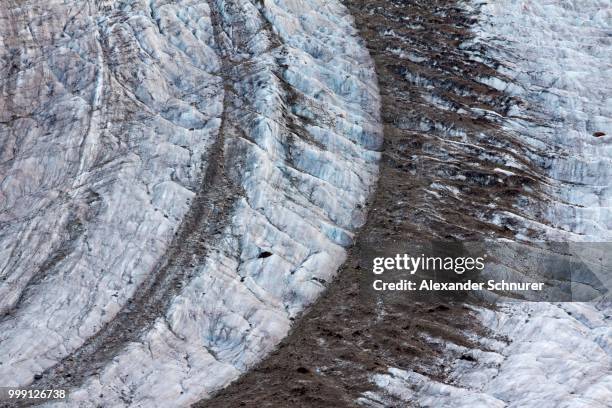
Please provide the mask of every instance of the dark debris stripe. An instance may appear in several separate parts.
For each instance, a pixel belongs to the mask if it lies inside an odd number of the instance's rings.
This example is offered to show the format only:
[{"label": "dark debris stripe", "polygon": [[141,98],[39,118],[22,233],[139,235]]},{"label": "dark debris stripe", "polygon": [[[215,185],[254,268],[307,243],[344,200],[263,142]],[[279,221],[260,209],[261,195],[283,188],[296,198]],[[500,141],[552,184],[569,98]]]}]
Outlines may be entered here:
[{"label": "dark debris stripe", "polygon": [[[442,381],[445,350],[423,339],[425,334],[466,346],[475,346],[461,334],[467,331],[481,335],[485,333],[463,302],[420,303],[405,295],[398,298],[361,296],[360,281],[368,266],[359,264],[364,252],[376,248],[379,242],[441,239],[474,240],[485,238],[514,237],[518,225],[502,215],[506,211],[527,219],[537,218],[546,199],[540,192],[543,179],[540,163],[546,152],[534,151],[516,136],[503,130],[497,115],[482,115],[483,109],[504,117],[517,100],[482,83],[480,78],[500,75],[496,70],[499,62],[488,59],[484,44],[460,48],[474,38],[470,28],[477,20],[462,9],[459,1],[443,0],[397,1],[389,0],[344,0],[355,19],[355,23],[375,62],[382,99],[382,114],[385,138],[377,192],[368,215],[368,219],[337,278],[318,301],[297,320],[291,333],[270,356],[212,398],[198,403],[196,407],[353,407],[363,392],[374,389],[370,375],[387,371],[390,366],[413,370]],[[512,168],[513,176],[501,174],[494,169],[505,168],[501,157],[523,164],[525,172]],[[432,183],[445,187],[432,194]],[[492,221],[496,215],[502,216],[501,224]],[[403,407],[407,402],[397,400],[394,406]]]}]

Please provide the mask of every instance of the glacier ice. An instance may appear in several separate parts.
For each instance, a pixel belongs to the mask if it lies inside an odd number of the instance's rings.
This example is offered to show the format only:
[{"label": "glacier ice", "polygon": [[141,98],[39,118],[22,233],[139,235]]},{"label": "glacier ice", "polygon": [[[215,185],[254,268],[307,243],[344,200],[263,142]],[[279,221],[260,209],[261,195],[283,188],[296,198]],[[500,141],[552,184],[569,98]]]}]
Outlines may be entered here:
[{"label": "glacier ice", "polygon": [[[550,199],[542,203],[545,210],[541,219],[516,217],[519,222],[539,232],[537,239],[552,241],[609,242],[612,235],[611,177],[612,145],[609,138],[612,132],[611,67],[612,46],[609,39],[612,8],[609,1],[572,0],[562,1],[501,0],[465,2],[463,6],[477,16],[475,41],[464,48],[486,44],[487,56],[499,62],[498,73],[506,79],[491,77],[481,78],[481,82],[521,100],[501,119],[505,130],[517,135],[527,143],[549,153],[538,158],[538,164],[546,178],[543,188]],[[445,344],[450,355],[444,384],[414,371],[390,367],[387,373],[373,375],[372,380],[381,391],[367,391],[357,402],[367,406],[383,406],[398,400],[424,407],[608,407],[612,401],[612,356],[610,347],[612,308],[608,299],[591,303],[501,302],[496,310],[474,308],[475,315],[491,333],[489,337],[473,339],[481,345],[475,349],[466,349],[451,343]],[[460,356],[469,353],[476,362],[465,362]],[[516,239],[522,241],[532,239],[518,232]]]},{"label": "glacier ice", "polygon": [[[293,317],[318,296],[342,262],[355,230],[364,222],[365,206],[376,181],[381,137],[378,91],[373,66],[345,8],[337,1],[180,0],[175,2],[134,0],[121,2],[35,1],[0,6],[3,83],[0,135],[2,141],[0,196],[1,306],[5,315],[0,322],[0,378],[6,386],[28,386],[37,373],[46,372],[42,381],[77,386],[68,401],[57,405],[90,406],[101,401],[114,406],[163,406],[194,403],[238,376],[270,351],[288,331]],[[105,345],[95,343],[123,313],[127,317],[140,289],[153,286],[154,305],[168,305],[153,321],[133,322],[137,332],[118,345],[118,354],[105,357]],[[189,242],[175,242],[192,223],[206,223],[207,215],[212,226],[208,237],[187,235]],[[163,258],[175,247],[197,248],[202,238],[202,250],[182,255],[178,266]],[[81,352],[98,364],[86,371],[73,365],[71,355]],[[170,273],[156,281],[152,271],[170,271],[186,278],[175,281]],[[210,173],[225,184],[200,183]],[[64,375],[72,370],[81,370],[75,381]],[[204,208],[192,221],[192,205]],[[201,205],[201,195],[212,198]]]}]

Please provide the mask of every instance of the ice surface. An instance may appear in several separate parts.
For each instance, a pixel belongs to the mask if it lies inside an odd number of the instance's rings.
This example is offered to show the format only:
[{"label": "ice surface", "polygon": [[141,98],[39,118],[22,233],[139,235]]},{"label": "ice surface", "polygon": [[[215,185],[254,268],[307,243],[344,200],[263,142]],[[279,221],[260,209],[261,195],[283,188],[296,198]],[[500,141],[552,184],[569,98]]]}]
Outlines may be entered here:
[{"label": "ice surface", "polygon": [[476,309],[479,318],[496,338],[474,338],[481,346],[477,349],[471,349],[451,344],[445,344],[449,355],[457,356],[444,371],[448,378],[445,383],[438,382],[418,373],[389,367],[388,373],[375,375],[372,380],[386,392],[369,392],[360,401],[363,405],[376,406],[376,402],[385,403],[390,395],[418,406],[433,407],[607,407],[612,399],[612,379],[610,351],[612,328],[609,323],[610,315],[597,310],[593,305],[582,303],[553,304],[544,302],[538,303],[517,303],[506,303],[498,310]]},{"label": "ice surface", "polygon": [[[167,37],[151,34],[160,30],[147,8],[122,20],[96,9],[88,2],[47,2],[21,2],[19,6],[0,5],[0,28],[3,93],[0,100],[0,139],[2,143],[0,166],[0,311],[5,315],[0,322],[0,378],[5,385],[28,384],[34,375],[72,351],[115,315],[163,254],[189,204],[206,164],[202,159],[217,136],[222,105],[221,80],[213,74],[219,62],[210,49],[211,33],[202,31],[198,38],[190,33],[208,25],[205,19],[184,23],[191,26],[189,35],[177,34],[199,51],[190,55],[175,47]],[[159,24],[177,24],[177,15],[159,16]]]},{"label": "ice surface", "polygon": [[[286,335],[293,317],[319,295],[343,261],[354,230],[364,222],[364,208],[376,180],[381,138],[378,91],[373,66],[344,7],[337,1],[133,1],[118,2],[25,2],[20,5],[0,6],[3,72],[8,72],[3,88],[0,130],[1,149],[0,210],[0,306],[8,315],[0,321],[0,379],[3,385],[28,385],[36,375],[67,357],[117,316],[163,257],[200,189],[200,181],[208,167],[221,160],[235,189],[228,221],[208,240],[204,258],[195,255],[178,295],[169,301],[169,309],[98,369],[60,406],[175,406],[193,403],[231,381],[262,358]],[[21,33],[17,20],[30,23]]]},{"label": "ice surface", "polygon": [[[539,164],[548,178],[544,187],[552,199],[544,204],[547,209],[544,220],[518,220],[541,232],[540,238],[551,241],[576,241],[609,242],[612,237],[612,138],[612,82],[612,45],[610,38],[612,7],[609,1],[575,0],[560,1],[501,0],[493,2],[466,2],[465,7],[478,12],[477,43],[486,44],[490,57],[501,62],[500,73],[512,79],[512,83],[495,77],[482,78],[482,82],[521,99],[525,103],[513,107],[503,121],[506,130],[517,134],[528,144],[546,149],[549,153]],[[612,305],[608,303],[501,303],[499,310],[477,309],[476,313],[485,327],[491,330],[491,337],[475,338],[481,348],[467,349],[446,343],[449,358],[445,384],[415,372],[389,367],[388,373],[373,375],[372,380],[381,390],[366,393],[357,401],[364,406],[384,406],[398,400],[425,407],[606,407],[612,406]],[[604,132],[605,136],[595,137],[596,132]],[[468,353],[473,362],[463,358]],[[517,239],[526,240],[525,236],[517,235]]]},{"label": "ice surface", "polygon": [[[0,321],[0,379],[3,385],[22,386],[76,350],[119,313],[163,257],[199,189],[200,180],[212,162],[222,160],[236,188],[227,222],[210,240],[204,257],[193,256],[188,279],[163,315],[99,369],[60,406],[175,406],[193,403],[232,380],[262,358],[287,334],[292,318],[319,295],[343,261],[355,229],[363,223],[365,204],[376,180],[381,139],[378,92],[373,67],[344,7],[336,1],[135,1],[61,2],[0,6],[3,74],[0,173],[0,308],[8,315]],[[17,20],[30,23],[22,32],[11,23]],[[222,136],[221,153],[213,149]]]}]

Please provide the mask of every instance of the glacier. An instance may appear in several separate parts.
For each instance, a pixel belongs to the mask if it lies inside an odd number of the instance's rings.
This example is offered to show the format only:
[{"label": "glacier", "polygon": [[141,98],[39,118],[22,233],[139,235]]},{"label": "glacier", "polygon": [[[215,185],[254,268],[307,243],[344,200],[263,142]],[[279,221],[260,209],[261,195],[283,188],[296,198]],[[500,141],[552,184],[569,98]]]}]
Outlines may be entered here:
[{"label": "glacier", "polygon": [[[519,241],[609,242],[612,237],[611,151],[612,107],[610,103],[612,67],[609,62],[612,52],[610,37],[611,5],[609,1],[557,1],[503,0],[463,2],[462,6],[467,13],[476,16],[473,39],[460,46],[467,50],[484,48],[488,57],[497,63],[498,76],[481,77],[482,82],[511,96],[517,101],[502,119],[504,130],[521,138],[525,143],[550,153],[534,157],[546,180],[542,187],[549,199],[543,202],[544,211],[537,217],[517,217],[523,228],[538,232],[535,237],[526,236],[520,229],[514,238]],[[390,367],[387,373],[371,375],[379,391],[367,391],[356,401],[363,406],[386,406],[399,400],[407,404],[426,407],[608,407],[612,401],[612,303],[604,297],[598,301],[562,303],[501,301],[494,309],[473,306],[473,314],[489,332],[489,336],[470,335],[478,347],[471,349],[431,337],[426,340],[441,343],[447,351],[446,361],[440,363],[446,380],[438,381],[416,371]]]},{"label": "glacier", "polygon": [[228,383],[261,359],[286,335],[295,316],[321,293],[345,258],[345,249],[364,220],[367,203],[376,181],[381,140],[380,103],[372,64],[345,8],[338,1],[311,1],[185,0],[178,1],[12,2],[0,7],[0,32],[2,69],[1,132],[0,297],[4,316],[0,322],[0,378],[6,386],[73,387],[69,400],[49,405],[91,406],[101,402],[115,406],[152,406],[189,405]]},{"label": "glacier", "polygon": [[[375,66],[348,8],[340,0],[92,0],[9,1],[0,5],[0,383],[11,387],[69,388],[69,400],[47,402],[45,406],[186,406],[206,399],[255,366],[281,342],[303,310],[312,304],[333,279],[365,219],[379,175],[383,134],[381,111],[387,115],[384,129],[406,138],[389,147],[391,165],[418,179],[414,187],[391,194],[394,209],[410,207],[405,236],[500,237],[526,243],[536,241],[609,242],[612,237],[612,162],[611,6],[609,0],[467,0],[438,7],[419,2],[365,2],[371,13],[389,3],[384,15],[398,18],[379,34],[388,41],[384,64],[411,85],[395,90],[420,108],[397,114],[402,107],[382,107]],[[499,302],[496,308],[470,306],[471,314],[487,333],[462,333],[474,347],[420,333],[422,339],[446,352],[436,367],[386,367],[384,372],[367,371],[374,389],[362,393],[355,403],[366,406],[497,407],[608,407],[612,398],[612,304],[604,298],[600,302]],[[428,24],[452,21],[441,35],[448,43],[432,44],[440,38],[402,36],[393,24],[418,28],[426,21],[410,19],[420,6]],[[449,49],[467,24],[473,37]],[[457,7],[465,18],[443,20]],[[457,81],[453,71],[479,80]],[[454,53],[450,59],[439,55],[440,50]],[[408,10],[394,16],[394,7]]]}]

